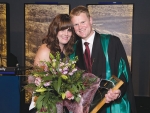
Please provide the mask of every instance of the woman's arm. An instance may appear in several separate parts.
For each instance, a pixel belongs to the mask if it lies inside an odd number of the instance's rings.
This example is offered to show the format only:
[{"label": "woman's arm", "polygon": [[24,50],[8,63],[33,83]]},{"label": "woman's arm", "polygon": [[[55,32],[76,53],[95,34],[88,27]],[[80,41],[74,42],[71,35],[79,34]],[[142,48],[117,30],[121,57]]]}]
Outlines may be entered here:
[{"label": "woman's arm", "polygon": [[38,50],[35,57],[34,62],[34,66],[40,66],[41,65],[40,61],[50,61],[49,57],[50,49],[45,45],[47,44],[42,44]]},{"label": "woman's arm", "polygon": [[[47,48],[46,44],[42,44],[38,50],[36,54],[34,62],[34,66],[38,66],[43,65],[39,62],[42,61],[49,61],[50,59],[49,60],[49,55],[50,51],[49,48]],[[34,83],[35,79],[33,76],[29,75],[28,78],[28,83]]]}]

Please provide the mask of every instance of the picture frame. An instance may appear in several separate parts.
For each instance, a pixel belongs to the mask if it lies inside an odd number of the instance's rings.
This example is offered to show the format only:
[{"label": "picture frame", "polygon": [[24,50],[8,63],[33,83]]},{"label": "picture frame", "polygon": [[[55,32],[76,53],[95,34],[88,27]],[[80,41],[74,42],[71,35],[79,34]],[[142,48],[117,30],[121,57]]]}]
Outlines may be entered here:
[{"label": "picture frame", "polygon": [[100,110],[98,109],[101,109],[103,105],[104,105],[106,100],[105,95],[109,89],[116,90],[120,88],[123,84],[124,82],[120,79],[118,78],[114,75],[113,74],[109,80],[104,80],[102,79],[100,83],[100,89],[99,87],[98,91],[100,95],[99,95],[97,100],[95,104],[94,102],[94,106],[93,104],[91,109],[93,110],[90,110],[90,113],[96,113]]},{"label": "picture frame", "polygon": [[10,4],[6,3],[0,3],[0,35],[1,33],[0,38],[0,67],[7,67],[7,55],[10,50],[9,47],[10,43],[9,45],[9,35],[8,37],[9,33],[8,35],[9,30],[8,23],[9,23],[8,18],[9,14],[8,16],[8,8],[9,6],[8,5]]},{"label": "picture frame", "polygon": [[[25,23],[25,42],[25,65],[26,69],[27,69],[33,66],[34,60],[35,55],[38,49],[42,43],[42,39],[46,37],[48,30],[49,25],[53,18],[58,14],[69,14],[69,10],[70,6],[69,4],[64,4],[50,3],[52,4],[46,3],[37,3],[33,4],[29,3],[25,3],[24,5]],[[27,74],[27,71],[26,72]]]},{"label": "picture frame", "polygon": [[102,34],[109,34],[114,35],[120,38],[121,41],[124,47],[125,51],[126,52],[130,67],[131,67],[132,45],[132,35],[133,17],[133,11],[134,5],[132,4],[113,3],[111,3],[104,3],[100,4],[88,4],[87,7],[91,16],[93,19],[93,29],[99,33]]},{"label": "picture frame", "polygon": [[[50,23],[57,14],[69,14],[70,5],[68,4],[59,4],[55,2],[56,3],[25,3],[24,6],[24,13],[25,21],[24,19],[25,29],[24,28],[25,36],[25,56],[25,75],[29,75],[31,70],[33,66],[35,56],[38,49],[42,43],[42,39],[46,37]],[[27,91],[25,91],[25,103],[30,103],[30,102],[32,95]]]}]

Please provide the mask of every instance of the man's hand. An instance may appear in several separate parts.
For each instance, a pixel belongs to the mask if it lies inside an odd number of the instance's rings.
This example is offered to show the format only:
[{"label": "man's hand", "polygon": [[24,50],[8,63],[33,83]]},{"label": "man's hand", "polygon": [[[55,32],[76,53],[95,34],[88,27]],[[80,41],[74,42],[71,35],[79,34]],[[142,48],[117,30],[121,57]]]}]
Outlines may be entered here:
[{"label": "man's hand", "polygon": [[106,95],[105,93],[106,103],[110,103],[110,102],[115,100],[120,97],[121,93],[122,92],[118,89],[119,90],[114,90],[114,92],[111,88],[107,93]]}]

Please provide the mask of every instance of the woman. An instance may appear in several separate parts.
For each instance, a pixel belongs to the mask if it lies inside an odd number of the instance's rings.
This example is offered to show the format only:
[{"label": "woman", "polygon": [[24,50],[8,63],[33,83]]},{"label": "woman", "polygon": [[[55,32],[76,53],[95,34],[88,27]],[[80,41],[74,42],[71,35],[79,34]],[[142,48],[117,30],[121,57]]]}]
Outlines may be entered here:
[{"label": "woman", "polygon": [[[48,32],[47,36],[42,41],[43,44],[40,47],[37,52],[35,57],[34,64],[36,66],[38,66],[43,65],[39,62],[42,61],[50,61],[49,57],[49,53],[51,53],[55,55],[55,53],[59,51],[61,53],[61,57],[69,56],[73,51],[73,45],[75,41],[75,36],[74,31],[70,18],[68,14],[58,14],[52,21],[50,25],[49,24]],[[33,100],[35,98],[32,98],[32,103],[31,101],[30,107],[29,109],[31,113],[35,113],[36,111],[37,110],[33,109],[35,106],[35,104]],[[28,80],[29,83],[34,82],[34,78],[30,76],[29,75]]]},{"label": "woman", "polygon": [[73,51],[73,46],[75,39],[73,27],[71,21],[69,17],[69,15],[65,14],[60,14],[56,16],[53,20],[49,26],[48,31],[48,33],[45,39],[43,39],[43,43],[38,50],[36,56],[35,55],[34,65],[40,65],[40,61],[47,61],[51,60],[49,58],[49,53],[52,52],[50,53],[55,54],[58,50],[61,54],[63,58],[64,54],[66,56],[70,55]]}]

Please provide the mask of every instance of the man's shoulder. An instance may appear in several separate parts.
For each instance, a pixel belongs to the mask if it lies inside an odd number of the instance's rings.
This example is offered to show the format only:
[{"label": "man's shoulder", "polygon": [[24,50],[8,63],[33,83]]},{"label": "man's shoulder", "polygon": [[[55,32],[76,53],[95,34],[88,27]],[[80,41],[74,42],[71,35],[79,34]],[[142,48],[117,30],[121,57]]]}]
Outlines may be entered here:
[{"label": "man's shoulder", "polygon": [[110,41],[119,41],[120,39],[120,38],[114,35],[110,34],[99,34],[102,39],[102,37],[106,38],[104,37],[109,37],[110,39]]},{"label": "man's shoulder", "polygon": [[110,41],[114,42],[119,43],[121,42],[119,37],[118,37],[114,35],[110,35]]},{"label": "man's shoulder", "polygon": [[118,37],[112,34],[100,33],[96,31],[95,32],[95,37],[100,37],[98,36],[102,37],[106,37],[106,36],[114,38],[118,38]]}]

